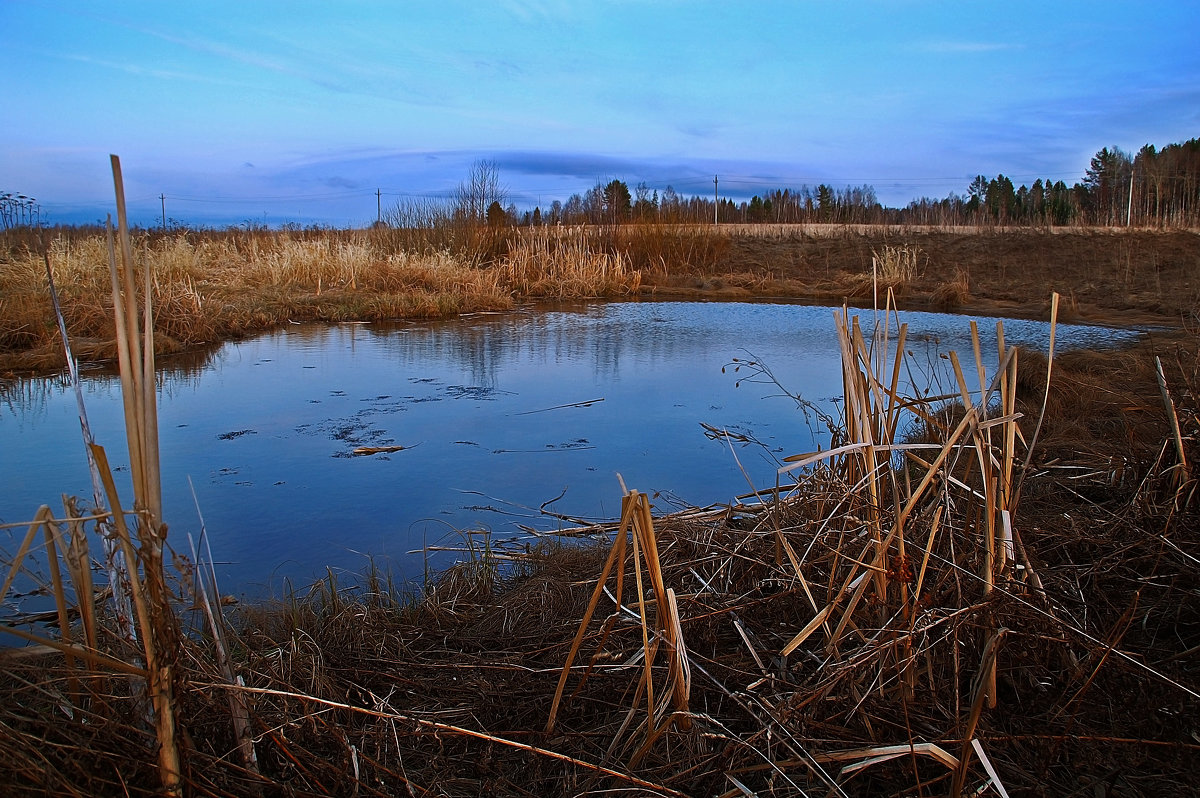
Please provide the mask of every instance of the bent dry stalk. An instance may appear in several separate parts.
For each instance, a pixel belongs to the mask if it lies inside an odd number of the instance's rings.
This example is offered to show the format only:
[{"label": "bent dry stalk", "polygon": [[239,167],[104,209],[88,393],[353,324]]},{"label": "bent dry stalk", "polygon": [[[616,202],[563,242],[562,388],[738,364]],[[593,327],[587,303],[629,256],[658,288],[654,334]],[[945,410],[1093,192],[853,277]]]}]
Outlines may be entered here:
[{"label": "bent dry stalk", "polygon": [[[564,690],[574,662],[610,574],[616,568],[615,608],[604,624],[601,638],[577,689],[581,689],[603,651],[604,643],[622,609],[627,545],[631,547],[636,586],[636,605],[641,626],[643,670],[626,720],[609,749],[610,756],[639,709],[642,696],[646,698],[646,716],[643,742],[632,755],[629,767],[635,767],[657,740],[674,724],[684,731],[692,727],[688,709],[691,679],[688,657],[674,591],[665,586],[647,494],[633,490],[623,496],[621,521],[606,561],[561,672],[545,729],[547,733],[553,732]],[[667,648],[668,668],[666,683],[660,691],[660,702],[655,701],[653,667],[661,643]],[[643,565],[653,593],[654,617],[648,614],[650,599],[643,580]]]},{"label": "bent dry stalk", "polygon": [[[971,330],[979,383],[977,394],[969,390],[955,352],[950,352],[964,417],[939,445],[932,463],[914,454],[922,446],[897,442],[901,406],[930,421],[936,417],[932,409],[914,406],[896,393],[906,331],[901,324],[890,370],[886,331],[875,330],[868,346],[858,321],[845,310],[835,314],[843,363],[846,443],[828,452],[794,457],[780,469],[781,475],[826,459],[847,484],[854,486],[851,501],[861,509],[863,547],[858,554],[845,557],[846,570],[835,578],[836,569],[830,572],[831,584],[838,584],[831,601],[815,613],[779,652],[790,656],[821,628],[826,632],[825,652],[833,659],[854,646],[851,635],[862,637],[864,628],[880,629],[869,641],[891,642],[878,650],[880,668],[887,666],[906,700],[911,700],[921,670],[932,672],[932,662],[912,648],[913,631],[925,596],[922,591],[947,503],[939,494],[956,484],[967,489],[967,502],[983,504],[976,551],[962,553],[983,563],[979,576],[985,598],[1000,579],[1006,584],[1013,579],[1013,474],[1017,437],[1016,387],[1017,349],[1004,349],[1002,325],[998,325],[999,367],[989,385],[973,321]],[[981,664],[969,728],[974,729],[982,703],[996,707],[995,654]],[[925,470],[916,486],[897,480],[897,470],[890,465],[891,452],[899,450]],[[929,510],[934,514],[922,545],[908,540],[911,522]],[[971,461],[978,465],[980,490],[966,487]],[[971,749],[965,741],[964,755],[950,765],[959,780],[965,777],[965,753]],[[952,476],[965,452],[973,454],[961,479]],[[999,393],[998,415],[991,417],[993,397]],[[992,429],[1001,428],[994,440]],[[966,436],[970,445],[958,443]],[[858,772],[852,766],[844,774]]]},{"label": "bent dry stalk", "polygon": [[129,585],[140,628],[159,747],[158,758],[162,788],[167,795],[180,795],[182,787],[182,762],[176,738],[173,671],[179,653],[178,632],[163,569],[163,547],[168,529],[161,519],[161,485],[159,465],[152,295],[153,283],[147,262],[142,285],[144,299],[142,337],[137,332],[137,294],[134,278],[134,263],[126,215],[122,173],[118,156],[111,155],[120,244],[119,262],[110,245],[110,263],[128,446],[133,475],[139,549],[135,555],[103,449],[94,444],[90,447],[99,464],[127,563],[141,562],[144,585],[132,571]]},{"label": "bent dry stalk", "polygon": [[[167,528],[161,521],[161,493],[158,460],[156,393],[155,389],[153,315],[149,294],[153,284],[148,270],[142,282],[146,296],[141,336],[136,329],[137,301],[119,160],[111,156],[121,244],[119,265],[112,237],[111,219],[108,226],[110,263],[129,456],[133,472],[139,548],[135,551],[104,449],[94,442],[79,393],[81,425],[100,508],[100,487],[106,495],[120,557],[109,556],[110,586],[116,598],[118,624],[124,628],[129,623],[125,637],[132,642],[132,622],[136,622],[139,642],[144,653],[145,669],[120,663],[92,649],[96,631],[86,629],[92,614],[81,607],[92,600],[90,578],[76,578],[75,590],[89,645],[85,649],[72,643],[65,590],[59,567],[57,540],[63,533],[47,508],[43,507],[26,538],[0,593],[5,595],[16,573],[21,568],[34,533],[42,528],[62,639],[56,642],[27,632],[17,635],[59,649],[67,656],[70,691],[79,694],[70,657],[121,671],[146,674],[153,711],[150,718],[157,734],[160,781],[165,795],[181,794],[182,765],[176,738],[173,673],[179,650],[176,622],[165,580],[162,554]],[[78,377],[56,295],[52,293],[72,380],[78,387]],[[88,569],[74,566],[68,572],[81,577]],[[53,287],[53,274],[46,256],[48,284]],[[76,544],[73,559],[87,555]],[[133,611],[127,615],[122,608],[131,604]]]}]

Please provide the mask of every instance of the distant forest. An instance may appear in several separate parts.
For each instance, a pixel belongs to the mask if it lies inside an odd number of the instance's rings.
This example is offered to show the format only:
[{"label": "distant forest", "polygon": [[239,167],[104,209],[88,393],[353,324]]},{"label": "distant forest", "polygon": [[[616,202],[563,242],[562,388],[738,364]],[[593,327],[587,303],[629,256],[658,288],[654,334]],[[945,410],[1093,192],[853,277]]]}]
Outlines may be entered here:
[{"label": "distant forest", "polygon": [[[1010,177],[978,175],[968,183],[965,196],[953,192],[943,199],[919,198],[900,209],[882,206],[872,185],[837,187],[826,184],[775,189],[742,201],[703,195],[681,196],[669,185],[660,192],[640,182],[632,191],[625,181],[614,179],[561,202],[523,212],[508,202],[494,162],[477,162],[449,200],[426,200],[399,204],[376,223],[405,228],[428,228],[460,223],[494,226],[599,225],[639,222],[673,224],[785,224],[808,223],[950,226],[1128,226],[1147,228],[1200,228],[1200,137],[1158,149],[1148,143],[1134,155],[1115,147],[1102,149],[1093,156],[1081,180],[1069,186],[1064,182],[1038,179],[1016,187]],[[0,192],[0,231],[45,226],[46,220],[36,199],[12,192]],[[162,227],[183,230],[189,225],[163,216]],[[300,229],[299,224],[287,223],[281,229]],[[243,226],[258,229],[252,219]]]},{"label": "distant forest", "polygon": [[641,221],[705,223],[717,222],[755,224],[786,223],[977,225],[1192,227],[1200,226],[1200,137],[1158,149],[1149,143],[1132,155],[1116,147],[1105,147],[1095,154],[1081,180],[1069,186],[1062,181],[1039,180],[1018,187],[1005,175],[974,177],[963,195],[952,193],[944,199],[920,198],[901,208],[888,208],[879,203],[871,185],[837,188],[825,184],[773,190],[740,202],[701,196],[680,196],[669,186],[661,193],[640,183],[633,191],[620,179],[597,185],[583,195],[574,194],[564,203],[556,201],[547,209],[536,208],[518,217],[515,207],[508,207],[506,222],[528,225],[555,224],[606,224]]}]

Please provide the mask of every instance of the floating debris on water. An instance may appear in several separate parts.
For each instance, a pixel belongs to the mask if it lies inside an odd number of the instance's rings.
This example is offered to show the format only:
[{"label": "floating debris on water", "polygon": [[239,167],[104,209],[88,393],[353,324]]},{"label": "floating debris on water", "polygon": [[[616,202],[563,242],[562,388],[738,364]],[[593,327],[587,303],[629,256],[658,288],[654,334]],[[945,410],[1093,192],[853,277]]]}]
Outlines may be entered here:
[{"label": "floating debris on water", "polygon": [[410,448],[400,445],[390,445],[386,446],[360,446],[355,448],[351,453],[356,456],[371,455],[383,453],[388,453],[400,451]]},{"label": "floating debris on water", "polygon": [[603,397],[595,399],[571,403],[517,413],[514,415],[526,415],[560,409],[589,407],[596,403],[605,401]]}]

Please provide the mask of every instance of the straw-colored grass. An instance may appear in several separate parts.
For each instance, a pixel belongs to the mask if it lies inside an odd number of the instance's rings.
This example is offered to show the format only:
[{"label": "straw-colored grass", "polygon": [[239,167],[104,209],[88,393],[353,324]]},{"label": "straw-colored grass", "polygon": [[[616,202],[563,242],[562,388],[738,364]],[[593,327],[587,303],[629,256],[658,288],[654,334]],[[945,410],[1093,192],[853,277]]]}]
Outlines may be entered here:
[{"label": "straw-colored grass", "polygon": [[923,254],[918,246],[912,245],[897,246],[885,244],[880,250],[872,252],[872,272],[882,287],[895,288],[911,282],[918,277],[920,261]]},{"label": "straw-colored grass", "polygon": [[[287,236],[244,236],[211,237],[185,235],[132,241],[134,263],[149,270],[153,287],[157,341],[160,353],[217,341],[292,321],[383,321],[401,318],[445,316],[464,311],[511,308],[511,291],[492,270],[469,267],[448,252],[375,254],[364,234],[340,238],[294,239]],[[50,242],[48,249],[68,329],[82,357],[115,357],[105,246],[101,237],[78,239],[61,238]],[[0,310],[6,321],[0,347],[0,365],[45,365],[62,362],[51,314],[40,255],[28,252],[0,261]]]},{"label": "straw-colored grass", "polygon": [[[512,308],[514,298],[570,298],[626,295],[638,291],[642,276],[622,253],[604,250],[583,233],[560,235],[545,232],[516,238],[497,261],[483,267],[449,251],[382,251],[369,233],[331,234],[317,236],[257,235],[141,237],[130,242],[134,262],[151,273],[160,353],[234,337],[291,321],[386,321],[404,318],[442,317],[464,312]],[[62,238],[49,242],[48,250],[69,332],[84,358],[115,356],[105,246],[102,237]],[[62,361],[47,297],[45,274],[40,255],[29,251],[0,260],[0,311],[6,323],[0,336],[0,365],[51,365]]]},{"label": "straw-colored grass", "polygon": [[673,275],[711,275],[721,270],[723,260],[730,250],[730,236],[707,225],[692,226],[657,223],[637,223],[610,227],[593,228],[590,233],[603,245],[612,251],[622,253],[633,268],[660,281],[669,281]]},{"label": "straw-colored grass", "polygon": [[575,230],[560,234],[555,231],[541,230],[520,238],[510,247],[507,255],[496,268],[505,284],[518,294],[531,297],[572,298],[622,295],[636,293],[641,283],[641,274],[630,267],[627,257],[620,252],[612,253],[595,248],[593,241],[581,231]]},{"label": "straw-colored grass", "polygon": [[969,275],[963,268],[955,268],[953,276],[935,288],[930,297],[933,306],[943,310],[953,310],[965,306],[970,300],[971,296]]}]

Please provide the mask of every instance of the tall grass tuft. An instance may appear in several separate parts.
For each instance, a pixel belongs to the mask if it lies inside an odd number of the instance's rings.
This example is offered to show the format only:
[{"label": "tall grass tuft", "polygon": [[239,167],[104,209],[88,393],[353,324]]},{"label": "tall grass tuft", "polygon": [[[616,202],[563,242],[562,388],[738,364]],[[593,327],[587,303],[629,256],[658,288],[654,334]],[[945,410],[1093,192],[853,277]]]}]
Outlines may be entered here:
[{"label": "tall grass tuft", "polygon": [[964,269],[959,267],[955,269],[953,277],[941,283],[935,288],[930,297],[932,304],[936,307],[946,310],[951,310],[961,307],[971,299],[969,273]]},{"label": "tall grass tuft", "polygon": [[593,234],[610,251],[622,253],[628,260],[631,267],[657,279],[681,274],[686,275],[709,274],[716,271],[730,247],[729,236],[706,225],[696,226],[646,222],[597,228]]},{"label": "tall grass tuft", "polygon": [[641,285],[642,273],[631,268],[627,257],[619,252],[609,252],[596,248],[593,241],[581,230],[570,230],[561,234],[553,230],[541,229],[517,240],[496,268],[502,276],[502,280],[517,294],[560,299],[622,295],[635,293]]},{"label": "tall grass tuft", "polygon": [[906,245],[898,247],[891,245],[885,245],[878,251],[872,250],[872,275],[880,287],[895,289],[906,285],[914,281],[918,275],[919,262],[922,255],[921,249],[915,245]]}]

